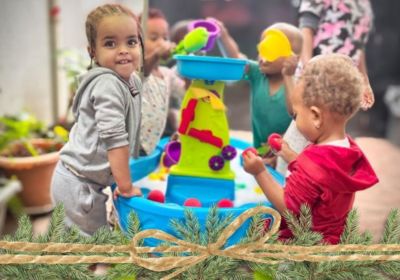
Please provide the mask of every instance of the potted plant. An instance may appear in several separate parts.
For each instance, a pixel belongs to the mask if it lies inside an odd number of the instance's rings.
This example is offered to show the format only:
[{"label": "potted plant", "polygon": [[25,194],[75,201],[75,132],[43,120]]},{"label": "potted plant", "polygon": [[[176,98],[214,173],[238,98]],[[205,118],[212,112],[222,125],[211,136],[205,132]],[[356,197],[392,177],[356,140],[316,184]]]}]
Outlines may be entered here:
[{"label": "potted plant", "polygon": [[0,168],[8,178],[14,174],[22,184],[22,190],[19,195],[27,213],[32,214],[36,214],[51,211],[53,207],[50,195],[50,186],[52,174],[59,157],[59,151],[67,139],[68,133],[60,127],[56,127],[52,130],[47,129],[43,124],[31,115],[27,114],[22,114],[18,116],[6,116],[0,117]]}]

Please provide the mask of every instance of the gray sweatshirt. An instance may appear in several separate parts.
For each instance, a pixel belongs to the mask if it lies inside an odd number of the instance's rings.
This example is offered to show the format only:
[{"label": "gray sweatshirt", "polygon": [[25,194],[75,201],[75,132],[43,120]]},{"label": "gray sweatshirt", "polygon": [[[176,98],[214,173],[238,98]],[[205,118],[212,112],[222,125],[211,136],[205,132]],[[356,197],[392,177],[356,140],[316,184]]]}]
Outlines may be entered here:
[{"label": "gray sweatshirt", "polygon": [[138,155],[141,106],[141,94],[142,84],[140,78],[135,74],[131,75],[130,84],[125,81],[112,70],[101,67],[95,67],[81,77],[78,89],[75,96],[72,109],[76,121],[70,132],[69,141],[61,151],[60,158],[63,163],[78,174],[98,184],[106,186],[114,183],[108,158],[107,151],[111,149],[129,145],[131,155],[135,157]]}]

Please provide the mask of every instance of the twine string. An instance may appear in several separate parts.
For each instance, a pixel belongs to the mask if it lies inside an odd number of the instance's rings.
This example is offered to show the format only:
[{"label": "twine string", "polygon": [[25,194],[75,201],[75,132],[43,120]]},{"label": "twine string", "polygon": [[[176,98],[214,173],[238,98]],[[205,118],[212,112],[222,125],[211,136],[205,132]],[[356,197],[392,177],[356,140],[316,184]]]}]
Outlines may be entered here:
[{"label": "twine string", "polygon": [[[281,217],[276,210],[263,206],[259,206],[247,210],[241,214],[229,225],[223,230],[216,242],[204,246],[179,239],[163,231],[151,229],[142,231],[136,234],[129,245],[101,245],[66,243],[41,243],[0,241],[0,249],[7,250],[4,254],[0,254],[0,264],[21,264],[26,263],[49,264],[103,263],[133,263],[153,271],[163,271],[176,270],[162,278],[165,280],[170,279],[212,256],[219,256],[253,262],[269,264],[277,264],[288,260],[297,262],[306,261],[314,262],[337,261],[400,261],[400,254],[392,254],[400,252],[400,244],[344,245],[305,246],[291,245],[267,244],[268,239],[279,231]],[[224,248],[227,241],[243,224],[246,220],[258,214],[270,214],[273,218],[272,228],[256,241],[248,243],[234,245]],[[137,246],[144,238],[154,238],[170,244],[153,247]],[[31,252],[43,252],[54,253],[50,255],[36,255]],[[92,255],[68,255],[68,253],[89,253]],[[109,256],[114,253],[122,253],[126,256]],[[171,256],[167,253],[177,253],[177,256]],[[32,254],[20,254],[20,252],[28,252]]]}]

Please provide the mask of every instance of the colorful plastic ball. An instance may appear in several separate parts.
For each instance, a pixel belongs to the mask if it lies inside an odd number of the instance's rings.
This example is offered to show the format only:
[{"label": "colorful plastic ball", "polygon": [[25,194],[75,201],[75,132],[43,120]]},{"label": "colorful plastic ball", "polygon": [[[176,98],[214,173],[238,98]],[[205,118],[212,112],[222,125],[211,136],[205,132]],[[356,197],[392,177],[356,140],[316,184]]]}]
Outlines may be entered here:
[{"label": "colorful plastic ball", "polygon": [[258,154],[257,150],[253,147],[248,147],[250,148],[246,148],[242,153],[242,156],[245,155],[250,152],[256,155],[258,155]]},{"label": "colorful plastic ball", "polygon": [[234,205],[233,201],[232,201],[229,199],[222,199],[217,203],[217,207],[222,208],[232,208]]},{"label": "colorful plastic ball", "polygon": [[226,145],[228,146],[223,147],[221,154],[224,160],[230,160],[234,159],[237,154],[237,153],[236,149],[232,146],[230,145]]},{"label": "colorful plastic ball", "polygon": [[209,166],[212,170],[217,171],[222,169],[224,165],[224,159],[220,156],[212,156],[209,161]]},{"label": "colorful plastic ball", "polygon": [[147,197],[148,199],[156,202],[163,203],[165,202],[165,197],[163,193],[161,191],[157,190],[153,190],[151,191],[150,191]]},{"label": "colorful plastic ball", "polygon": [[267,141],[271,148],[275,151],[279,152],[281,150],[282,144],[282,136],[276,133],[272,133],[271,136],[270,134]]},{"label": "colorful plastic ball", "polygon": [[189,207],[201,207],[202,205],[200,201],[198,199],[194,198],[189,198],[187,199],[186,199],[183,205]]}]

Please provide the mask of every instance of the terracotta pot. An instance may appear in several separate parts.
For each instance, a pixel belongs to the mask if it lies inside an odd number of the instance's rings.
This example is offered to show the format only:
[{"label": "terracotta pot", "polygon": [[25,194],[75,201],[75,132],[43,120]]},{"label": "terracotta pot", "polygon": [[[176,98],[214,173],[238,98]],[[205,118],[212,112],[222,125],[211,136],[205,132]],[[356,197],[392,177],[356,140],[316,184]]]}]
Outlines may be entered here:
[{"label": "terracotta pot", "polygon": [[[4,170],[6,176],[10,176],[14,175],[19,179],[22,184],[23,189],[19,194],[26,211],[29,214],[37,214],[51,211],[53,207],[50,195],[50,187],[52,175],[56,164],[59,158],[59,151],[32,157],[6,157],[0,156],[0,168]],[[48,139],[33,139],[31,142],[34,147],[39,147],[45,149],[52,147],[57,146],[57,150],[61,149],[62,145]]]}]

